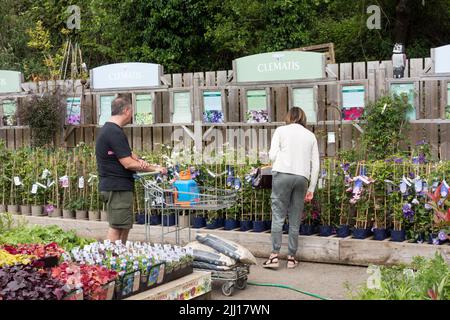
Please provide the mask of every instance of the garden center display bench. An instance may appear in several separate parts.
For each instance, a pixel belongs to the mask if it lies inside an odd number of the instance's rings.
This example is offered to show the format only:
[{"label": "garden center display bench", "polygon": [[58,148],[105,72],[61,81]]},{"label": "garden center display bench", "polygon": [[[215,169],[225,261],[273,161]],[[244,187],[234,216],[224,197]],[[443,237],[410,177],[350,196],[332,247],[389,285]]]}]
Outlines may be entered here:
[{"label": "garden center display bench", "polygon": [[[364,239],[354,239],[350,236],[346,238],[339,238],[334,235],[326,237],[315,235],[307,236],[299,235],[298,258],[303,261],[364,266],[372,264],[384,264],[388,265],[404,263],[410,263],[415,255],[431,258],[438,252],[450,263],[450,245],[446,243],[442,245],[423,244],[404,242],[393,242],[388,238],[383,241],[377,241],[370,238]],[[271,233],[266,233],[227,231],[219,229],[192,229],[190,237],[194,239],[198,233],[209,233],[238,243],[246,247],[257,257],[266,258],[271,249]],[[29,224],[52,225],[57,225],[66,230],[74,229],[79,236],[98,239],[104,239],[109,226],[107,222],[41,217],[14,215],[13,217],[18,220],[25,219]],[[144,225],[134,225],[129,237],[131,241],[145,241],[145,230]],[[189,230],[185,229],[179,234],[182,245],[189,242]],[[284,233],[281,254],[287,254],[287,244],[288,236]],[[174,244],[176,240],[174,232],[165,238],[165,242]],[[151,226],[153,236],[159,233],[161,226]],[[159,236],[149,240],[152,241],[159,240]]]},{"label": "garden center display bench", "polygon": [[157,287],[132,296],[124,300],[185,300],[200,299],[209,300],[211,295],[211,272],[195,271],[188,275]]}]

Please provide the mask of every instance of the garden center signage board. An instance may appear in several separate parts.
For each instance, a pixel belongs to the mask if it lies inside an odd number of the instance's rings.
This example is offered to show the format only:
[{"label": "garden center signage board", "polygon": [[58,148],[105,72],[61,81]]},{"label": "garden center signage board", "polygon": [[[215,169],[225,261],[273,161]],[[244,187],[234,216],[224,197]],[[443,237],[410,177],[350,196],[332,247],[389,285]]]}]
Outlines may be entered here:
[{"label": "garden center signage board", "polygon": [[308,79],[318,79],[325,78],[325,59],[322,53],[291,51],[285,51],[281,52],[276,52],[266,53],[248,56],[237,59],[233,63],[233,68],[237,83],[250,82],[275,81],[305,80]]},{"label": "garden center signage board", "polygon": [[95,68],[91,70],[91,86],[93,90],[129,88],[144,88],[160,86],[160,78],[162,71],[161,65],[149,63],[120,63],[116,64],[111,64]]},{"label": "garden center signage board", "polygon": [[392,83],[390,87],[390,91],[392,96],[397,95],[397,96],[401,96],[402,94],[406,94],[408,99],[408,104],[412,105],[412,109],[408,111],[406,116],[407,120],[416,120],[416,116],[415,95],[415,87],[414,83]]},{"label": "garden center signage board", "polygon": [[81,123],[81,98],[79,97],[75,97],[73,98],[67,98],[66,101],[66,124],[71,125],[80,125]]},{"label": "garden center signage board", "polygon": [[0,94],[3,93],[17,93],[22,91],[21,89],[22,75],[20,72],[4,70],[0,70]]},{"label": "garden center signage board", "polygon": [[115,97],[114,95],[103,95],[105,96],[100,96],[100,102],[99,113],[98,117],[99,117],[98,123],[99,125],[103,125],[108,121],[111,116],[111,104]]},{"label": "garden center signage board", "polygon": [[1,120],[1,125],[4,126],[12,126],[16,125],[16,112],[17,108],[16,101],[12,100],[3,100],[0,106],[2,107],[1,110],[2,112],[0,113],[2,117]]},{"label": "garden center signage board", "polygon": [[435,73],[450,73],[450,45],[446,45],[446,46],[439,47],[434,49],[434,69]]},{"label": "garden center signage board", "polygon": [[365,86],[359,85],[353,85],[349,86],[342,86],[342,120],[358,120],[363,114],[364,109],[365,105]]},{"label": "garden center signage board", "polygon": [[305,112],[307,119],[307,123],[317,123],[317,113],[315,101],[314,96],[314,88],[293,88],[293,107],[299,107]]},{"label": "garden center signage board", "polygon": [[447,86],[447,98],[446,115],[446,119],[450,119],[450,83],[448,83]]},{"label": "garden center signage board", "polygon": [[222,95],[221,91],[203,91],[203,118],[205,123],[224,123],[224,117],[222,105]]},{"label": "garden center signage board", "polygon": [[192,123],[191,97],[191,92],[173,92],[173,114],[172,123]]},{"label": "garden center signage board", "polygon": [[135,115],[134,123],[140,125],[144,125],[153,124],[153,99],[151,94],[136,94]]},{"label": "garden center signage board", "polygon": [[249,90],[246,92],[247,100],[247,108],[245,118],[247,123],[260,123],[269,121],[268,113],[267,100],[267,94],[266,90]]}]

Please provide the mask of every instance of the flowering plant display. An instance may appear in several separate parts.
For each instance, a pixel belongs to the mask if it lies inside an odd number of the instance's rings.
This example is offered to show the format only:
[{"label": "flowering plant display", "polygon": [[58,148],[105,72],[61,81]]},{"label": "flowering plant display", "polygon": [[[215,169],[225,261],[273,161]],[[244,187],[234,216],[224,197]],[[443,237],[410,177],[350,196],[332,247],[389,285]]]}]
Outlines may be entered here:
[{"label": "flowering plant display", "polygon": [[208,110],[203,112],[203,119],[205,123],[223,123],[224,121],[224,115],[222,111],[220,110]]},{"label": "flowering plant display", "polygon": [[50,257],[60,257],[64,250],[58,246],[55,242],[48,244],[30,244],[8,245],[3,245],[1,248],[11,254],[17,255],[15,254],[29,255],[37,257],[38,259]]},{"label": "flowering plant display", "polygon": [[135,118],[135,124],[141,125],[152,124],[153,124],[153,114],[150,112],[146,112],[148,113],[136,113]]},{"label": "flowering plant display", "polygon": [[342,111],[342,119],[350,121],[351,120],[359,120],[362,116],[364,112],[364,108],[362,107],[353,107],[351,108],[343,108]]},{"label": "flowering plant display", "polygon": [[268,110],[263,110],[255,111],[257,110],[253,110],[251,111],[247,111],[246,115],[246,119],[248,123],[264,123],[269,122]]},{"label": "flowering plant display", "polygon": [[4,249],[0,249],[0,267],[8,266],[21,265],[26,265],[32,263],[32,262],[36,257],[31,255],[19,254],[13,254]]},{"label": "flowering plant display", "polygon": [[79,114],[70,114],[67,118],[66,120],[68,125],[80,125],[81,123],[81,119]]},{"label": "flowering plant display", "polygon": [[79,265],[72,263],[65,262],[58,266],[51,269],[51,273],[52,277],[59,280],[65,284],[68,289],[72,290],[82,288],[84,297],[89,300],[104,300],[106,292],[104,286],[110,282],[115,280],[117,276],[117,272],[113,270],[110,270],[103,266],[93,265],[87,265],[83,264]]}]

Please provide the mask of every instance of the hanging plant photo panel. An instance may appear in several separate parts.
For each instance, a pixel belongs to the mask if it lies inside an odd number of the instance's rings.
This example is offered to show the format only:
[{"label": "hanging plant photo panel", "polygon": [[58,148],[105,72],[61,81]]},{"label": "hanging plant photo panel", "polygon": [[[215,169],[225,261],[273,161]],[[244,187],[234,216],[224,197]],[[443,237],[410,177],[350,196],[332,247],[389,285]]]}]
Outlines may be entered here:
[{"label": "hanging plant photo panel", "polygon": [[359,120],[363,114],[365,105],[365,86],[344,86],[342,89],[342,120]]},{"label": "hanging plant photo panel", "polygon": [[204,91],[203,94],[203,103],[204,107],[203,118],[205,123],[224,123],[224,117],[222,105],[222,95],[220,91]]},{"label": "hanging plant photo panel", "polygon": [[408,121],[409,120],[416,120],[416,107],[414,102],[415,98],[415,87],[413,83],[404,83],[400,84],[399,83],[395,84],[391,84],[391,95],[394,96],[396,95],[400,97],[402,94],[406,94],[408,98],[408,104],[413,105],[413,109],[409,110],[406,116]]},{"label": "hanging plant photo panel", "polygon": [[17,124],[16,120],[16,116],[17,106],[15,101],[11,100],[6,100],[2,102],[3,111],[2,124],[4,126],[13,126]]},{"label": "hanging plant photo panel", "polygon": [[111,96],[101,96],[100,99],[99,118],[98,125],[103,125],[108,121],[111,116],[111,104],[115,97],[114,95],[109,95]]},{"label": "hanging plant photo panel", "polygon": [[66,101],[67,106],[66,113],[66,124],[71,125],[80,125],[81,123],[81,98],[77,97],[75,98],[67,98]]},{"label": "hanging plant photo panel", "polygon": [[248,123],[263,123],[268,122],[267,97],[266,90],[247,90],[247,108],[246,119]]},{"label": "hanging plant photo panel", "polygon": [[136,105],[135,124],[142,125],[153,124],[152,100],[152,98],[151,94],[138,94],[140,95],[136,95]]},{"label": "hanging plant photo panel", "polygon": [[293,90],[293,107],[299,107],[305,112],[307,119],[307,123],[317,123],[317,113],[315,107],[314,92],[314,88],[297,88]]},{"label": "hanging plant photo panel", "polygon": [[174,100],[174,110],[172,123],[190,123],[192,122],[191,101],[191,97],[190,92],[175,92],[173,102]]}]

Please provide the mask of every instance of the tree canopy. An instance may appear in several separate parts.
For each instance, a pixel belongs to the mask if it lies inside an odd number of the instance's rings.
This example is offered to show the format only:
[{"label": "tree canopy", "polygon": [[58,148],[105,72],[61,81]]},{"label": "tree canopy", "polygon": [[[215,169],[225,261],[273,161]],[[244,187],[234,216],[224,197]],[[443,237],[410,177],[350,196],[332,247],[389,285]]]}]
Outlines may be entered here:
[{"label": "tree canopy", "polygon": [[[23,71],[29,80],[34,74],[44,78],[57,75],[58,64],[64,54],[64,44],[68,38],[79,44],[84,61],[89,69],[103,64],[132,61],[150,62],[162,64],[167,72],[187,72],[230,69],[232,60],[245,55],[331,42],[335,44],[337,62],[345,62],[390,59],[395,40],[405,39],[408,57],[428,57],[430,48],[450,43],[450,0],[380,0],[376,1],[320,0],[86,0],[69,1],[43,0],[38,2],[31,0],[3,0],[0,15],[0,69],[13,69]],[[69,5],[78,5],[81,10],[81,30],[66,30]],[[374,4],[381,8],[381,29],[369,30],[366,24],[368,18],[367,7]]]}]

